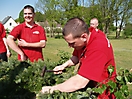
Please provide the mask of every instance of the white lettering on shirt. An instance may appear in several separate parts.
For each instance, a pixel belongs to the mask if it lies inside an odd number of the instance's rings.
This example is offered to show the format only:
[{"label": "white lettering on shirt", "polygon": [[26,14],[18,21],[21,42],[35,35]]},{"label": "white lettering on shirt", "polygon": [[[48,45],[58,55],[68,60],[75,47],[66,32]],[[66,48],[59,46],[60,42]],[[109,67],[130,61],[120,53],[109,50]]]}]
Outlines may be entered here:
[{"label": "white lettering on shirt", "polygon": [[108,47],[110,47],[110,42],[106,36],[106,39],[108,43]]},{"label": "white lettering on shirt", "polygon": [[39,31],[34,31],[33,34],[39,34]]}]

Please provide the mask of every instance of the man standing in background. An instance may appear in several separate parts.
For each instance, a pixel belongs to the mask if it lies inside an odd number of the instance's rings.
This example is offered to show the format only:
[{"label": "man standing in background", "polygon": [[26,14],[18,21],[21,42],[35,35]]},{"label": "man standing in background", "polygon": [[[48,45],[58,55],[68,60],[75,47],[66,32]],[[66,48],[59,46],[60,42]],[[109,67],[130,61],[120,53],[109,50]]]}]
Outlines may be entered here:
[{"label": "man standing in background", "polygon": [[0,23],[0,60],[4,61],[8,61],[8,57],[12,56],[11,55],[10,51],[9,50],[8,46],[6,42],[6,34],[3,24]]},{"label": "man standing in background", "polygon": [[[35,15],[34,8],[32,6],[28,5],[27,5],[23,8],[24,20],[26,21],[21,24],[15,27],[10,33],[7,38],[7,42],[10,47],[16,52],[18,53],[18,60],[23,61],[27,60],[28,59],[32,62],[36,61],[40,60],[38,59],[44,60],[42,51],[42,47],[43,49],[46,45],[46,36],[44,28],[36,24],[35,25],[34,19]],[[18,46],[15,42],[16,39],[18,39]]]},{"label": "man standing in background", "polygon": [[98,19],[96,18],[92,18],[90,21],[90,27],[96,28],[95,29],[97,32],[98,30],[97,28],[99,24],[98,22]]}]

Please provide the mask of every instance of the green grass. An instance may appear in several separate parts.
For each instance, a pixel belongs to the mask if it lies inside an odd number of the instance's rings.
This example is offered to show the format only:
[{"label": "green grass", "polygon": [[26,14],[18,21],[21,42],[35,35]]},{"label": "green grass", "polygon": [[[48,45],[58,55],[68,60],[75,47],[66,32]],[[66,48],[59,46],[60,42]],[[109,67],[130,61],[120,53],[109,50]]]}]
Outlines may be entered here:
[{"label": "green grass", "polygon": [[44,54],[44,58],[47,59],[51,59],[51,61],[55,62],[59,61],[60,57],[59,59],[59,56],[56,55],[59,53],[59,49],[60,50],[67,52],[70,52],[68,53],[72,54],[73,49],[69,47],[67,43],[66,43],[64,39],[60,39],[48,38],[46,45],[46,46],[43,51]]},{"label": "green grass", "polygon": [[114,52],[115,58],[117,69],[118,70],[120,68],[128,69],[132,68],[132,45],[131,47],[132,43],[132,39],[120,39],[122,40],[118,39],[120,40],[110,40],[111,44],[112,42]]},{"label": "green grass", "polygon": [[[116,65],[117,69],[117,73],[118,72],[120,68],[126,69],[130,70],[132,67],[132,39],[123,39],[119,40],[121,39],[117,40],[119,39],[115,40],[115,39],[109,41],[112,43],[114,52]],[[132,91],[132,85],[128,85],[128,87],[130,91],[131,93]]]},{"label": "green grass", "polygon": [[[118,39],[120,40],[116,39],[114,39],[110,40],[110,41],[113,47],[115,58],[117,69],[121,68],[128,69],[132,68],[132,39],[120,39],[122,40]],[[48,38],[46,47],[44,49],[44,53],[43,51],[45,59],[51,59],[51,61],[58,61],[59,59],[59,57],[57,55],[60,49],[61,50],[71,53],[69,54],[72,54],[73,49],[68,46],[64,39],[60,39]]]}]

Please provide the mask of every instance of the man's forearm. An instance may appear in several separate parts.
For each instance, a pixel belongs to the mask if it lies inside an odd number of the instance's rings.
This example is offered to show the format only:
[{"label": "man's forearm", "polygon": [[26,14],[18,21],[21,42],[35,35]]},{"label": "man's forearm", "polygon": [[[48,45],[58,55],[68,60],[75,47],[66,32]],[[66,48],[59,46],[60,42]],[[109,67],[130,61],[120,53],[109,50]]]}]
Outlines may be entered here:
[{"label": "man's forearm", "polygon": [[27,47],[40,47],[44,48],[46,45],[46,43],[44,42],[38,42],[34,43],[28,43]]},{"label": "man's forearm", "polygon": [[18,47],[13,39],[9,37],[7,37],[7,43],[10,47],[12,49],[16,52],[21,55],[23,54],[22,50]]},{"label": "man's forearm", "polygon": [[7,43],[6,38],[3,38],[4,43],[6,47],[7,52],[9,52],[9,49]]},{"label": "man's forearm", "polygon": [[83,88],[88,84],[89,80],[77,74],[78,75],[76,75],[72,77],[66,81],[60,84],[56,85],[52,87],[51,86],[51,91],[58,90],[62,92],[72,92],[80,89]]}]

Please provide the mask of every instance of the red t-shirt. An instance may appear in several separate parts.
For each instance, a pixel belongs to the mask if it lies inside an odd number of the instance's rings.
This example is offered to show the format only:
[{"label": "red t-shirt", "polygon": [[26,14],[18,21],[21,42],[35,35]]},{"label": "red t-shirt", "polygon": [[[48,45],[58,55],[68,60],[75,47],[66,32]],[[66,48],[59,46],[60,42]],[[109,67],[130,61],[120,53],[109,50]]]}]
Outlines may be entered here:
[{"label": "red t-shirt", "polygon": [[[74,50],[73,55],[78,57],[80,60],[80,66],[78,72],[78,74],[84,77],[89,79],[89,80],[93,81],[93,84],[96,84],[98,82],[103,82],[104,84],[109,80],[105,80],[107,79],[109,75],[107,69],[108,66],[110,65],[114,66],[115,69],[115,64],[113,52],[112,47],[110,43],[103,32],[96,32],[94,28],[91,33],[90,39],[87,45],[84,49],[80,50]],[[99,98],[97,99],[102,99],[100,98],[99,97],[109,97],[109,95],[105,93],[104,93],[98,97]],[[112,80],[115,80],[116,72],[116,70],[115,70],[112,76],[113,76]],[[111,98],[109,99],[115,99],[113,98],[115,97]],[[106,99],[108,98],[104,98]]]},{"label": "red t-shirt", "polygon": [[6,37],[6,33],[3,25],[0,23],[0,53],[6,52],[6,48],[4,43],[3,38]]},{"label": "red t-shirt", "polygon": [[[39,41],[44,40],[46,41],[46,39],[47,41],[45,32],[44,28],[43,28],[40,26],[36,24],[31,28],[27,27],[25,23],[23,23],[17,26],[11,31],[10,35],[14,36],[15,39],[22,39],[29,43],[41,42]],[[36,47],[38,48],[30,47],[21,47],[19,46],[21,49],[30,60],[32,62],[39,60],[37,59],[41,59],[43,60],[42,48]],[[18,59],[20,60],[20,55],[18,55]]]}]

